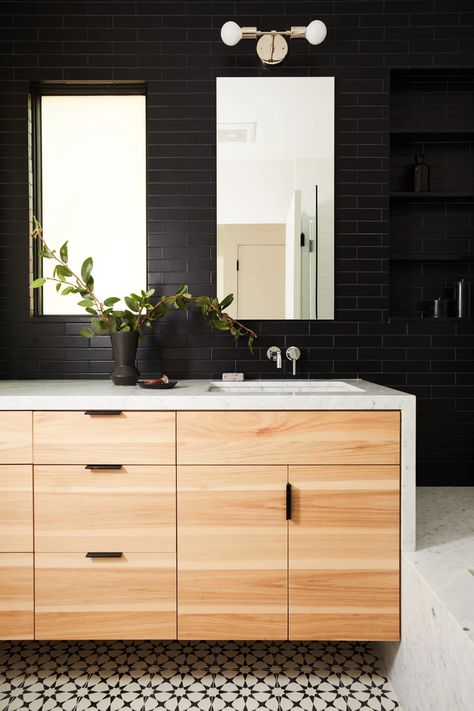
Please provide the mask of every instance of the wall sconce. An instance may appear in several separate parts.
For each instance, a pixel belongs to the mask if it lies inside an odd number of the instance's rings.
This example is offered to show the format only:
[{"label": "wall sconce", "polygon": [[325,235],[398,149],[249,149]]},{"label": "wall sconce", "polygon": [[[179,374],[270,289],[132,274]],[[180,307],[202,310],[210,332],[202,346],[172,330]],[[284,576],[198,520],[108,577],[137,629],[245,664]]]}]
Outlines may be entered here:
[{"label": "wall sconce", "polygon": [[274,65],[283,61],[288,53],[288,44],[286,38],[295,39],[306,39],[311,45],[317,45],[323,42],[327,34],[327,27],[321,20],[314,20],[307,27],[301,26],[294,26],[288,31],[258,31],[256,27],[240,27],[235,21],[228,21],[221,27],[221,39],[227,46],[234,46],[242,39],[255,39],[259,38],[256,47],[257,54],[263,63],[269,65]]}]

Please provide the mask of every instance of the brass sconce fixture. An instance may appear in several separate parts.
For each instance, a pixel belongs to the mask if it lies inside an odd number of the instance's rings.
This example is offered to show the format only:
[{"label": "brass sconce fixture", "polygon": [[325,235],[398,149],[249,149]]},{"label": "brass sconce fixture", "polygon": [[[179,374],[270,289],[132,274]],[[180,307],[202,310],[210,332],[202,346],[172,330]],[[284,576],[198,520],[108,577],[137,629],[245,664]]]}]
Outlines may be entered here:
[{"label": "brass sconce fixture", "polygon": [[227,46],[234,46],[242,39],[258,39],[256,47],[257,54],[262,62],[267,65],[273,65],[278,64],[284,60],[288,52],[288,46],[287,39],[306,39],[311,45],[317,45],[323,42],[327,34],[327,27],[321,20],[314,20],[307,26],[292,26],[290,30],[284,31],[260,31],[255,27],[240,27],[235,21],[228,21],[221,27],[221,39]]}]

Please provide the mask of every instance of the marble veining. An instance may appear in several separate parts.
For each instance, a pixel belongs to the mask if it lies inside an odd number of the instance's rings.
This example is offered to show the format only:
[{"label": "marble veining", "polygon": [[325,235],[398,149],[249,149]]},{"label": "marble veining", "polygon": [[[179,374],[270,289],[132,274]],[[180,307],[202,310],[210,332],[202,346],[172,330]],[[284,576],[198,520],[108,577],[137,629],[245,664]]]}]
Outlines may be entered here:
[{"label": "marble veining", "polygon": [[[297,392],[239,394],[235,393],[224,393],[209,389],[210,380],[180,380],[175,388],[168,390],[145,390],[137,386],[116,386],[109,380],[54,380],[6,381],[0,382],[0,409],[18,410],[22,409],[43,410],[101,408],[119,408],[132,410],[241,409],[292,409],[301,410],[324,409],[400,409],[415,401],[415,396],[362,380],[337,381],[355,386],[358,390],[340,391],[319,391],[315,393]],[[279,380],[271,380],[276,386]]]}]

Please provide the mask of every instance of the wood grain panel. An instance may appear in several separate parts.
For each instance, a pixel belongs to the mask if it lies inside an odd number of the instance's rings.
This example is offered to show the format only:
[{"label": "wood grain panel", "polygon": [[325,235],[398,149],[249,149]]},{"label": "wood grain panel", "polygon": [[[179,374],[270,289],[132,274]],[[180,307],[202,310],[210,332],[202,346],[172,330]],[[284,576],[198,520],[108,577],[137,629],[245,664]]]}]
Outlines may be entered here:
[{"label": "wood grain panel", "polygon": [[290,616],[290,640],[343,640],[360,641],[364,640],[375,641],[398,641],[400,637],[400,628],[398,611],[378,610],[374,606],[370,612],[355,609],[352,613],[348,608],[338,609],[333,607],[329,610],[311,613],[311,628],[307,629],[308,621],[308,615],[306,609],[303,613],[295,612]]},{"label": "wood grain panel", "polygon": [[292,466],[289,471],[289,480],[292,485],[292,519],[289,524],[289,583],[290,639],[342,639],[397,640],[399,636],[399,466]]},{"label": "wood grain panel", "polygon": [[86,464],[90,463],[105,464],[175,464],[175,412],[124,412],[119,415],[90,416],[80,412],[69,412],[34,412],[34,439],[35,463],[46,464]]},{"label": "wood grain panel", "polygon": [[2,411],[0,414],[0,464],[25,464],[32,463],[32,413],[29,411]]},{"label": "wood grain panel", "polygon": [[287,525],[285,517],[285,490],[287,478],[287,467],[238,466],[228,467],[178,467],[178,638],[183,639],[285,639],[287,635]]},{"label": "wood grain panel", "polygon": [[171,554],[127,553],[120,559],[90,559],[79,553],[41,553],[36,555],[35,582],[36,639],[175,639],[176,633],[175,556]]},{"label": "wood grain panel", "polygon": [[0,465],[0,552],[33,552],[33,518],[32,465]]},{"label": "wood grain panel", "polygon": [[0,553],[0,640],[22,640],[33,639],[34,634],[33,613],[33,553]]},{"label": "wood grain panel", "polygon": [[400,412],[396,411],[236,411],[229,412],[215,411],[200,412],[177,412],[177,441],[178,464],[395,464],[399,463]]},{"label": "wood grain panel", "polygon": [[80,466],[68,465],[37,465],[35,469],[35,539],[37,552],[62,552],[90,550],[126,550],[130,552],[176,552],[176,521],[175,466],[125,466],[120,470],[87,470]]}]

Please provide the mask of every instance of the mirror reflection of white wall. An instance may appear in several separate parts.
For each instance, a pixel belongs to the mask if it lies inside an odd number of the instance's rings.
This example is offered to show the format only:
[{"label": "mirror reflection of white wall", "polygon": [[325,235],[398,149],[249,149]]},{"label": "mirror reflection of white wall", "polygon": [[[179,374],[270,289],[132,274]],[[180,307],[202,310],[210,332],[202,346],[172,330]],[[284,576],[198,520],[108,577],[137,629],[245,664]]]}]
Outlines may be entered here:
[{"label": "mirror reflection of white wall", "polygon": [[266,77],[262,78],[217,78],[217,288],[219,298],[230,292],[235,293],[235,302],[229,310],[237,318],[283,319],[288,318],[334,318],[334,77]]}]

